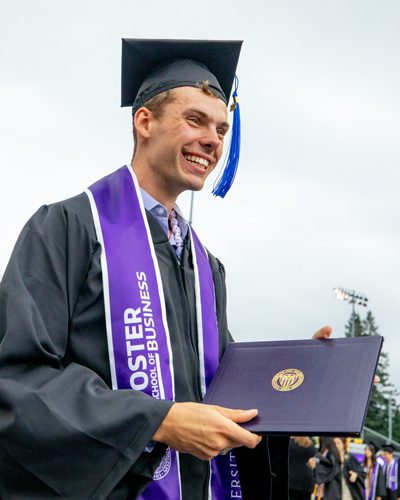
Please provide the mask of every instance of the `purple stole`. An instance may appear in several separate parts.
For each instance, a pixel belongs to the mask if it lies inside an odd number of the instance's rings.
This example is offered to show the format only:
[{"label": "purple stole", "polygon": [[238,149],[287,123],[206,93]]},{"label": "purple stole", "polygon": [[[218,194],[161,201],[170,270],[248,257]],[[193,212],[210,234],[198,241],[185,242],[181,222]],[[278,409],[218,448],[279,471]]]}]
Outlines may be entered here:
[{"label": "purple stole", "polygon": [[[369,492],[367,500],[375,500],[376,496],[377,479],[378,479],[379,468],[382,467],[380,463],[376,461],[372,469],[369,487]],[[368,479],[368,467],[367,469],[367,481]]]},{"label": "purple stole", "polygon": [[[90,201],[97,237],[102,247],[101,260],[107,336],[112,385],[113,390],[133,388],[157,399],[175,400],[174,366],[161,276],[138,184],[132,168],[125,166],[95,183],[86,192]],[[203,396],[219,364],[219,341],[215,305],[215,290],[207,253],[194,231],[190,228],[195,279],[197,322],[201,388]],[[179,453],[172,449],[168,448],[150,484],[140,496],[140,500],[177,500],[182,498],[179,468]],[[209,500],[224,500],[241,497],[237,468],[233,453],[211,460]]]},{"label": "purple stole", "polygon": [[396,491],[398,488],[398,460],[395,456],[393,460],[390,464],[386,464],[386,487],[391,491]]}]

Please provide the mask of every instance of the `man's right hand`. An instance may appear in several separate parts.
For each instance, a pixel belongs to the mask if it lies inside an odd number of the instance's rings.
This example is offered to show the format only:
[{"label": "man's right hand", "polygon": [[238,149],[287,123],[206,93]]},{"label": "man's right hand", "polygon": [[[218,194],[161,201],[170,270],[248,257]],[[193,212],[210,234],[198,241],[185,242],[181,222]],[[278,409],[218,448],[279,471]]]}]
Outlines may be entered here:
[{"label": "man's right hand", "polygon": [[319,463],[319,459],[316,457],[310,457],[306,464],[309,468],[314,469],[316,468],[318,463]]},{"label": "man's right hand", "polygon": [[191,454],[202,460],[210,460],[228,448],[234,448],[243,446],[254,448],[262,441],[261,437],[237,425],[249,421],[258,415],[258,411],[254,409],[250,410],[237,410],[199,403],[191,403],[175,403],[171,408],[153,437],[153,440],[163,443],[180,452]]}]

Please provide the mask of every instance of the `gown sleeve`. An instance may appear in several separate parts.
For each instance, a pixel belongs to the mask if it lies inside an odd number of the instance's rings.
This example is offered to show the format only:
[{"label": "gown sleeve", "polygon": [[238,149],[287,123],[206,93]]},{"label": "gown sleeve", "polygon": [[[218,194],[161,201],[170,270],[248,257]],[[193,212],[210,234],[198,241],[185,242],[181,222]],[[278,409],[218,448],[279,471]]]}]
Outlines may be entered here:
[{"label": "gown sleeve", "polygon": [[[361,498],[365,489],[365,482],[366,474],[362,465],[353,455],[349,455],[347,459],[344,464],[343,473],[347,484],[354,498]],[[357,479],[354,483],[350,481],[350,471],[354,471],[357,475]]]},{"label": "gown sleeve", "polygon": [[326,457],[319,453],[314,456],[319,460],[315,469],[315,476],[317,484],[322,484],[331,483],[340,473],[340,465],[332,454],[330,454]]},{"label": "gown sleeve", "polygon": [[94,498],[107,498],[124,476],[135,467],[138,475],[143,474],[142,487],[149,481],[165,450],[157,444],[155,452],[142,453],[173,402],[156,400],[133,390],[112,391],[95,370],[67,359],[69,328],[80,292],[90,269],[96,241],[76,214],[60,203],[39,210],[25,226],[17,242],[0,286],[0,497],[4,500],[11,498]]}]

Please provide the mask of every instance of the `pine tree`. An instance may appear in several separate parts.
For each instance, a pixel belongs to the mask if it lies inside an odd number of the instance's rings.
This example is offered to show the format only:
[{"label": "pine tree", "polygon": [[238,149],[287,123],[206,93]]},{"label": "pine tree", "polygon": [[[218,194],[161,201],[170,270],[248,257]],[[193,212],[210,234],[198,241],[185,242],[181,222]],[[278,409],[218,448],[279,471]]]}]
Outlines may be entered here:
[{"label": "pine tree", "polygon": [[[380,383],[374,387],[371,398],[366,419],[365,425],[384,435],[388,435],[388,422],[389,418],[388,401],[388,397],[396,397],[398,394],[390,380],[389,375],[389,358],[387,353],[382,350],[376,372],[380,379]],[[356,312],[354,318],[355,332],[356,336],[366,336],[379,335],[378,327],[371,311],[368,311],[365,319],[361,320],[359,315]],[[392,431],[394,440],[400,441],[400,415],[399,406],[395,404],[392,407]],[[346,336],[351,336],[352,328],[353,312],[345,329]]]},{"label": "pine tree", "polygon": [[369,336],[378,335],[379,335],[378,328],[378,327],[375,322],[375,319],[371,311],[368,311],[366,317],[362,322],[362,327],[363,335]]},{"label": "pine tree", "polygon": [[388,422],[389,418],[388,413],[388,393],[395,390],[389,380],[388,369],[389,363],[388,354],[382,350],[380,357],[376,373],[380,379],[379,385],[374,386],[367,414],[365,425],[384,435],[388,435]]},{"label": "pine tree", "polygon": [[345,336],[348,337],[352,337],[353,335],[353,320],[354,322],[354,336],[358,337],[363,335],[363,325],[359,314],[355,312],[352,312],[349,319],[348,323],[345,326]]},{"label": "pine tree", "polygon": [[398,405],[395,406],[393,413],[393,438],[395,441],[400,442],[400,410]]}]

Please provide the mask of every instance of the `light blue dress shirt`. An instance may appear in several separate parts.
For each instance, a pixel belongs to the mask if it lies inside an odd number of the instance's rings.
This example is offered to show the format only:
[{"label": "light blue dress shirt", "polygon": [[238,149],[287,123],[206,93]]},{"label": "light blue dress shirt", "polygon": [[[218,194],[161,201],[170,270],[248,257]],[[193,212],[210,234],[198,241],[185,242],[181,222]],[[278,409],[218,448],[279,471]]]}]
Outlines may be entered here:
[{"label": "light blue dress shirt", "polygon": [[[155,217],[162,227],[167,235],[170,231],[169,228],[168,213],[167,209],[150,195],[141,187],[141,191],[143,202],[145,209],[149,211],[151,215]],[[188,231],[188,224],[184,218],[180,214],[179,208],[175,205],[174,207],[177,214],[178,223],[181,230],[181,236],[183,240],[185,239]],[[176,246],[175,238],[172,232],[170,234],[169,241],[171,245]]]}]

